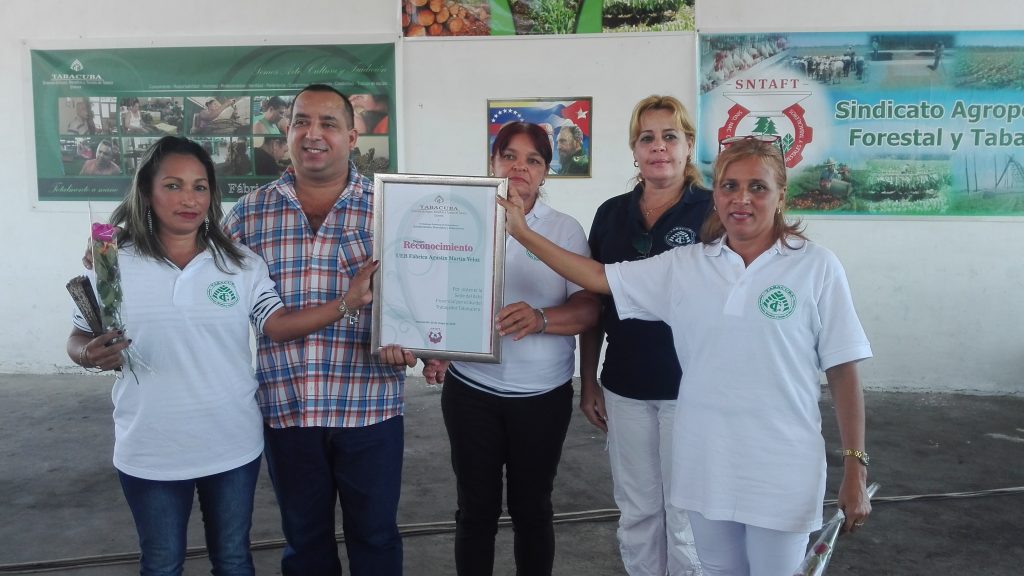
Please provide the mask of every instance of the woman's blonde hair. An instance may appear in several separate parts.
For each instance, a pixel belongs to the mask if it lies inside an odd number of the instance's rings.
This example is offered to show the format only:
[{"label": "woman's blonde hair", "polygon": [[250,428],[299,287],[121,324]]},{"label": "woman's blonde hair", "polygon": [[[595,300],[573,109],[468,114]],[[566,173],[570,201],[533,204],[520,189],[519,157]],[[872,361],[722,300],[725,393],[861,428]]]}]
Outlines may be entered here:
[{"label": "woman's blonde hair", "polygon": [[[721,183],[726,170],[732,163],[751,157],[759,159],[774,175],[776,184],[780,190],[785,190],[787,183],[787,176],[785,162],[782,152],[776,143],[767,142],[751,138],[741,140],[726,147],[715,160],[713,172],[715,190]],[[804,227],[800,220],[787,222],[784,212],[784,201],[774,214],[773,235],[775,241],[782,240],[789,246],[788,238],[808,239],[803,233]],[[700,236],[707,243],[722,237],[725,233],[725,228],[715,207],[704,223]]]},{"label": "woman's blonde hair", "polygon": [[[685,106],[676,97],[659,95],[651,95],[639,101],[635,106],[631,115],[629,131],[629,147],[633,151],[641,132],[641,116],[646,112],[652,110],[667,110],[672,114],[675,124],[683,133],[692,149],[695,143],[695,126]],[[699,184],[703,183],[703,176],[693,161],[692,154],[688,156],[684,174],[684,187],[694,183]],[[636,181],[641,182],[642,178],[638,171]]]}]

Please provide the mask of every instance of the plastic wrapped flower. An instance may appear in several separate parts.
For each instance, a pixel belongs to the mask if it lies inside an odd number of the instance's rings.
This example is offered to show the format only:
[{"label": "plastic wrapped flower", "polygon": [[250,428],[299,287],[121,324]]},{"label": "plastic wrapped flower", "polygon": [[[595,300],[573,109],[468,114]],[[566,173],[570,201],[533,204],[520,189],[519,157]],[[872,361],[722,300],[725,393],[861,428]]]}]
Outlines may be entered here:
[{"label": "plastic wrapped flower", "polygon": [[96,275],[96,288],[98,295],[98,302],[102,326],[105,331],[123,329],[123,324],[121,320],[121,308],[123,297],[118,260],[117,242],[116,240],[117,228],[108,224],[92,223],[91,241],[94,271]]}]

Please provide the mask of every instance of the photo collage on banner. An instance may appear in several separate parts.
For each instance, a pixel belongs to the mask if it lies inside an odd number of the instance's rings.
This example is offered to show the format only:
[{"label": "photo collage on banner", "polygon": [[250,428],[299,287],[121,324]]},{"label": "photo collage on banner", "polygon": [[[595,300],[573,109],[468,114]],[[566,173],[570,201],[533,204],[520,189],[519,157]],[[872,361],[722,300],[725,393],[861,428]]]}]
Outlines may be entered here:
[{"label": "photo collage on banner", "polygon": [[[117,200],[123,196],[144,153],[156,140],[165,135],[185,136],[202,144],[214,161],[218,183],[226,199],[233,199],[279,177],[290,164],[287,136],[294,93],[310,83],[328,83],[351,97],[359,139],[351,157],[359,169],[370,178],[376,172],[393,172],[397,165],[394,123],[395,63],[393,43],[341,46],[198,47],[91,50],[31,51],[33,86],[38,194],[40,200]],[[180,62],[203,63],[185,71]]]},{"label": "photo collage on banner", "polygon": [[551,140],[553,156],[548,177],[590,177],[592,152],[591,140],[592,98],[539,98],[535,99],[505,99],[488,101],[488,135],[486,157],[489,169],[491,148],[500,129],[508,122],[527,122],[537,124],[546,129]]},{"label": "photo collage on banner", "polygon": [[686,31],[694,30],[694,0],[406,0],[400,0],[402,4],[402,30],[406,37],[435,36],[488,36],[558,34],[581,34],[629,32]]},{"label": "photo collage on banner", "polygon": [[698,153],[702,169],[709,178],[713,160],[720,150],[739,137],[751,137],[775,143],[783,150],[789,172],[787,209],[807,213],[908,216],[1024,216],[1024,158],[1018,153],[1024,144],[1024,31],[977,31],[887,32],[716,34],[699,36],[699,130]]}]

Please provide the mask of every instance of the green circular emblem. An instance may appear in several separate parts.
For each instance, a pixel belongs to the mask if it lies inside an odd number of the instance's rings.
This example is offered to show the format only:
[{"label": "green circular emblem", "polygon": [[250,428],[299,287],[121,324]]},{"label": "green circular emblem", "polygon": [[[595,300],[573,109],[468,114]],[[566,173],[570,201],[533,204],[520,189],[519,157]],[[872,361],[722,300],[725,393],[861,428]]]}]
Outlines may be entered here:
[{"label": "green circular emblem", "polygon": [[211,301],[220,306],[226,308],[235,305],[239,299],[234,283],[231,281],[217,281],[210,284],[207,290],[208,297]]},{"label": "green circular emblem", "polygon": [[789,317],[795,309],[797,300],[794,293],[788,288],[782,285],[773,285],[763,291],[758,300],[759,309],[766,317],[774,319],[783,319]]}]

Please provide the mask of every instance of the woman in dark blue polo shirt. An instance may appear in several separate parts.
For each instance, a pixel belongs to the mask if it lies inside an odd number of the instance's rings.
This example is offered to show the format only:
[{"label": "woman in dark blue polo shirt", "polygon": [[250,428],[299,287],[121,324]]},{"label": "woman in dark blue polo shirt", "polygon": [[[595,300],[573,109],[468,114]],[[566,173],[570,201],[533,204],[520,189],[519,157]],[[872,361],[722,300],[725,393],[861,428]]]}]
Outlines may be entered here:
[{"label": "woman in dark blue polo shirt", "polygon": [[[600,326],[581,335],[582,411],[591,423],[608,433],[608,448],[613,477],[615,500],[621,512],[618,533],[621,554],[628,575],[657,576],[701,573],[688,521],[683,511],[668,505],[672,451],[672,430],[681,372],[669,327],[661,321],[619,320],[613,299],[606,296]],[[630,120],[629,142],[638,171],[634,190],[605,201],[597,210],[589,238],[593,258],[603,263],[644,259],[675,247],[699,242],[698,234],[711,205],[711,192],[700,186],[701,176],[692,159],[695,128],[684,106],[673,96],[650,96],[637,103]],[[597,371],[603,335],[608,337],[599,386]]]}]

